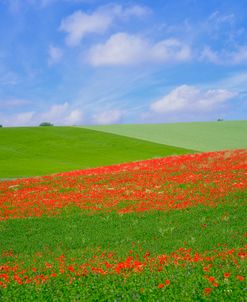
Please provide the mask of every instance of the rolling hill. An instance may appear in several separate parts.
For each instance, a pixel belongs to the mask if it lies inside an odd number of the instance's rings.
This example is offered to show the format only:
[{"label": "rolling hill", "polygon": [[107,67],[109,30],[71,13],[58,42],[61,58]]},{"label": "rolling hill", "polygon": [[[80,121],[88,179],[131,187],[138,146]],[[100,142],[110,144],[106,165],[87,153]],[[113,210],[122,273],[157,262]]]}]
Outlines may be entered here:
[{"label": "rolling hill", "polygon": [[149,141],[161,144],[169,145],[201,151],[216,151],[230,149],[247,148],[247,120],[242,121],[205,122],[181,123],[165,124],[124,124],[100,126],[96,126],[84,127],[87,129],[94,129],[94,130],[106,132]]},{"label": "rolling hill", "polygon": [[180,148],[168,146],[132,138],[87,129],[71,127],[22,127],[18,128],[0,128],[0,178],[9,178],[31,176],[42,175],[66,171],[113,164],[165,156],[169,155],[189,153],[193,151]]}]

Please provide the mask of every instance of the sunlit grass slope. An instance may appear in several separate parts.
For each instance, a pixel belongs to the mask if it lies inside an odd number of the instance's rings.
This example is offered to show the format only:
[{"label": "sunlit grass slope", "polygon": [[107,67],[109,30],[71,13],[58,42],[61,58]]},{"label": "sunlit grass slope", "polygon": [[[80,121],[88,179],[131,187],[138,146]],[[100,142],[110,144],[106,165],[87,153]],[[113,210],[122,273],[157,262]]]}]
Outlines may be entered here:
[{"label": "sunlit grass slope", "polygon": [[88,129],[94,129],[100,131],[122,135],[154,142],[161,144],[164,144],[186,148],[203,151],[213,151],[240,148],[247,148],[247,120],[243,121],[234,121],[212,122],[177,123],[171,124],[149,124],[115,125],[97,126],[85,127]]},{"label": "sunlit grass slope", "polygon": [[193,151],[183,149],[140,140],[81,128],[69,127],[25,127],[21,128],[0,128],[0,178],[22,177],[27,176],[43,175],[53,173],[73,170],[125,162],[158,157],[163,157],[168,155],[189,153]]}]

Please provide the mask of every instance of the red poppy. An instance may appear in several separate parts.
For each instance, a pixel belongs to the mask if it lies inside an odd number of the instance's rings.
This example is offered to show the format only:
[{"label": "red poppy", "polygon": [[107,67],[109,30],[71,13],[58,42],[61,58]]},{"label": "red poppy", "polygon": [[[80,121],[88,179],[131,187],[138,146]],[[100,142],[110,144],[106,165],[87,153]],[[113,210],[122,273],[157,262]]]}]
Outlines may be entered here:
[{"label": "red poppy", "polygon": [[236,278],[241,281],[244,281],[245,279],[243,276],[237,275]]},{"label": "red poppy", "polygon": [[212,289],[213,288],[205,288],[204,291],[205,294],[207,295],[211,293]]},{"label": "red poppy", "polygon": [[226,272],[228,273],[224,273],[224,278],[229,278],[230,277],[230,273]]}]

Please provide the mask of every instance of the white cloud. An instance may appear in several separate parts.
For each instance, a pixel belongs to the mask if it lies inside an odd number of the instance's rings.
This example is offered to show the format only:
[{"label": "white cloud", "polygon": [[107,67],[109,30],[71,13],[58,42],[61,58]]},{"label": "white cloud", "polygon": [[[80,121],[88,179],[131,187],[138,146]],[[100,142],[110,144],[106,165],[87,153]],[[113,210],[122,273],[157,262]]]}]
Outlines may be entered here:
[{"label": "white cloud", "polygon": [[113,124],[121,121],[122,118],[124,114],[124,112],[120,110],[115,109],[115,110],[104,111],[98,114],[95,114],[93,117],[93,123],[100,124]]},{"label": "white cloud", "polygon": [[246,65],[247,61],[247,45],[242,46],[238,47],[237,51],[231,53],[230,55],[230,59],[231,59],[233,63],[237,64],[241,64],[245,63]]},{"label": "white cloud", "polygon": [[95,66],[104,65],[125,65],[135,63],[145,56],[145,52],[148,47],[148,43],[140,38],[135,36],[130,35],[123,33],[119,33],[112,36],[107,40],[105,44],[99,44],[94,46],[90,49],[88,58],[90,63]]},{"label": "white cloud", "polygon": [[232,25],[233,24],[235,20],[235,16],[234,14],[230,14],[226,15],[222,14],[218,11],[215,11],[209,16],[208,20],[208,24],[211,24],[211,26],[220,26],[225,23]]},{"label": "white cloud", "polygon": [[59,48],[55,46],[51,45],[49,47],[49,57],[48,61],[49,65],[51,65],[57,63],[62,59],[63,55],[63,51]]},{"label": "white cloud", "polygon": [[62,118],[65,116],[69,109],[69,105],[67,102],[63,104],[58,104],[52,105],[50,109],[46,112],[41,115],[41,118],[49,122],[57,123],[57,122],[61,121],[61,117]]},{"label": "white cloud", "polygon": [[161,62],[165,63],[169,62],[186,61],[190,59],[191,55],[191,51],[189,46],[176,39],[167,39],[156,43],[152,43],[138,36],[125,33],[118,33],[113,35],[104,43],[95,45],[89,50],[88,59],[89,63],[95,66],[106,65],[125,65],[136,64],[146,62],[155,62],[159,63]]},{"label": "white cloud", "polygon": [[31,121],[33,117],[34,113],[35,112],[24,112],[26,113],[21,113],[17,115],[16,120],[17,121],[15,121],[17,125],[20,124],[29,124]]},{"label": "white cloud", "polygon": [[69,125],[73,125],[78,124],[82,122],[83,116],[82,112],[78,109],[71,111],[65,119],[65,124]]},{"label": "white cloud", "polygon": [[77,124],[82,122],[83,116],[83,115],[80,109],[72,109],[67,101],[66,103],[52,105],[48,111],[40,114],[40,119],[42,122],[45,121],[50,122],[56,125],[72,125]]},{"label": "white cloud", "polygon": [[60,28],[60,30],[66,32],[67,34],[66,42],[68,46],[75,46],[79,44],[82,38],[86,35],[90,33],[101,33],[105,32],[112,22],[112,18],[107,15],[102,15],[97,12],[91,15],[89,15],[80,11],[79,10],[62,21]]},{"label": "white cloud", "polygon": [[[83,115],[82,111],[78,108],[73,107],[66,102],[62,104],[55,104],[50,107],[47,111],[37,111],[16,113],[8,114],[4,114],[0,112],[0,123],[7,126],[36,126],[43,122],[49,122],[55,125],[77,125],[82,123],[83,119]],[[12,104],[16,106],[22,105],[22,100],[13,100]]]},{"label": "white cloud", "polygon": [[234,90],[240,92],[238,93],[246,92],[247,90],[247,72],[236,72],[232,74],[231,74],[226,77],[221,79],[216,83],[215,84],[220,87],[224,87],[230,90]]},{"label": "white cloud", "polygon": [[201,53],[200,59],[204,61],[208,61],[215,64],[220,64],[220,59],[219,55],[215,52],[209,47],[208,46],[204,48]]},{"label": "white cloud", "polygon": [[120,5],[106,5],[108,6],[101,7],[90,14],[80,11],[80,10],[75,12],[62,20],[60,27],[60,30],[67,34],[66,41],[67,45],[73,47],[79,44],[84,37],[89,34],[101,34],[107,31],[115,19],[121,19],[127,18],[133,16],[138,17],[142,17],[148,13],[148,9],[144,7],[140,6],[133,6],[124,8]]},{"label": "white cloud", "polygon": [[150,56],[152,60],[152,58],[155,60],[168,62],[171,61],[186,61],[190,59],[191,57],[191,50],[189,46],[176,39],[167,39],[153,45],[150,50]]},{"label": "white cloud", "polygon": [[213,50],[209,47],[208,46],[203,49],[201,53],[200,59],[203,61],[207,61],[215,64],[224,65],[232,65],[247,64],[247,45],[243,45],[235,48],[235,50],[230,51],[225,49],[218,51]]},{"label": "white cloud", "polygon": [[0,116],[1,124],[5,126],[28,126],[32,125],[32,121],[35,114],[34,112],[21,112],[23,113],[14,114],[7,116],[0,114]]},{"label": "white cloud", "polygon": [[225,104],[229,100],[238,95],[235,93],[225,89],[217,89],[203,90],[193,86],[186,85],[182,85],[174,89],[168,94],[151,104],[151,111],[158,113],[185,113],[192,112],[197,113],[209,112],[218,108]]},{"label": "white cloud", "polygon": [[119,6],[115,6],[115,14],[120,18],[126,18],[134,16],[135,17],[143,17],[147,16],[150,12],[150,8],[149,10],[147,7],[136,5],[130,7],[124,8],[122,6],[118,5]]}]

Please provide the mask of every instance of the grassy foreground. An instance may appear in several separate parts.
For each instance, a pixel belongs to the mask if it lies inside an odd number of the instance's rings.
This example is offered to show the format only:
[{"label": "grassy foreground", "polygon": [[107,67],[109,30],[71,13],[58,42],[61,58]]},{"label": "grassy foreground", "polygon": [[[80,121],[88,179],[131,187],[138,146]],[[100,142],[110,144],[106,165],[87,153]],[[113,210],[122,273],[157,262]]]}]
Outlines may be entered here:
[{"label": "grassy foreground", "polygon": [[234,121],[212,122],[177,123],[171,124],[150,124],[116,125],[96,126],[84,127],[86,128],[109,133],[113,133],[126,136],[145,140],[155,142],[160,144],[164,144],[201,151],[214,151],[230,149],[247,148],[247,120],[243,121]]},{"label": "grassy foreground", "polygon": [[[228,198],[227,203],[216,208],[198,207],[170,213],[164,212],[148,212],[141,214],[126,214],[122,216],[112,214],[107,216],[100,214],[89,216],[82,213],[68,213],[61,216],[50,218],[19,220],[9,220],[1,223],[0,244],[1,250],[5,250],[0,258],[0,263],[7,263],[12,270],[8,275],[15,276],[16,281],[6,288],[0,288],[0,301],[244,301],[246,290],[245,276],[246,262],[238,255],[246,243],[246,239],[243,227],[247,213],[246,208],[243,204],[245,196],[241,195]],[[2,270],[2,282],[6,270],[6,264]],[[36,280],[34,284],[25,282],[32,279]],[[128,265],[128,257],[132,257]],[[116,273],[118,267],[121,273]],[[113,272],[106,274],[106,270]]]},{"label": "grassy foreground", "polygon": [[247,189],[246,168],[246,150],[237,150],[230,152],[222,152],[185,155],[66,173],[56,175],[0,182],[0,301],[7,301],[245,301],[246,293],[246,204]]},{"label": "grassy foreground", "polygon": [[0,128],[0,178],[20,177],[42,175],[60,172],[112,164],[164,156],[176,154],[182,154],[192,152],[186,149],[168,146],[136,139],[123,137],[118,135],[104,133],[86,129],[71,127],[25,127],[23,128]]}]

